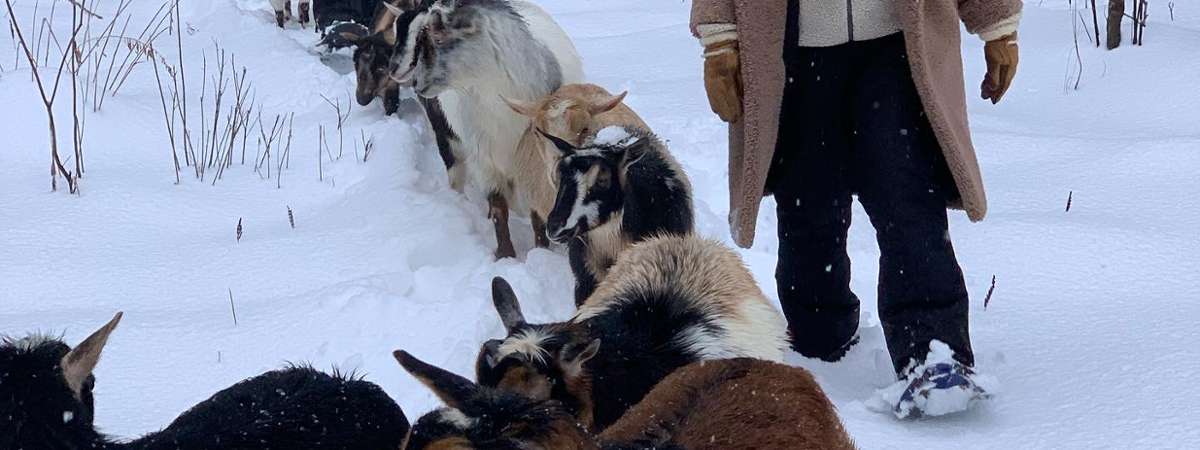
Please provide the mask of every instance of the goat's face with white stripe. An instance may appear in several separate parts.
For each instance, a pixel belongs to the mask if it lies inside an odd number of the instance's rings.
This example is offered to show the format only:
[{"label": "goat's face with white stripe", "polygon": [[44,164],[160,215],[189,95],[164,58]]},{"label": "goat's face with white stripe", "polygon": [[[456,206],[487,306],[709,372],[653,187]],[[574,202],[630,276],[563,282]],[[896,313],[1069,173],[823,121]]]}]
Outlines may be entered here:
[{"label": "goat's face with white stripe", "polygon": [[550,239],[559,243],[565,243],[607,223],[622,209],[624,200],[621,184],[622,174],[630,161],[629,149],[637,147],[636,143],[622,142],[615,144],[586,144],[582,147],[576,147],[562,139],[543,133],[543,137],[553,143],[561,155],[556,168],[557,192],[555,202],[547,220],[547,234]]},{"label": "goat's face with white stripe", "polygon": [[460,2],[456,0],[405,0],[401,6],[392,11],[398,15],[396,24],[397,42],[392,57],[392,77],[398,82],[412,85],[416,93],[427,98],[435,97],[454,87],[454,77],[468,77],[476,75],[479,56],[492,53],[489,40],[471,38],[480,34],[484,20],[482,8],[491,5]]},{"label": "goat's face with white stripe", "polygon": [[392,29],[394,33],[394,39],[389,58],[388,73],[392,80],[404,86],[412,86],[422,45],[422,41],[428,38],[425,32],[429,11],[435,2],[431,0],[400,0],[393,3],[382,3],[395,18]]},{"label": "goat's face with white stripe", "polygon": [[600,341],[573,333],[569,322],[534,324],[526,322],[513,288],[503,278],[497,277],[492,282],[493,303],[507,332],[506,338],[489,340],[482,347],[476,361],[476,380],[482,385],[520,394],[525,397],[537,400],[556,399],[571,409],[580,410],[591,404],[585,400],[590,398],[589,383],[580,381],[583,376],[583,365],[598,354]]}]

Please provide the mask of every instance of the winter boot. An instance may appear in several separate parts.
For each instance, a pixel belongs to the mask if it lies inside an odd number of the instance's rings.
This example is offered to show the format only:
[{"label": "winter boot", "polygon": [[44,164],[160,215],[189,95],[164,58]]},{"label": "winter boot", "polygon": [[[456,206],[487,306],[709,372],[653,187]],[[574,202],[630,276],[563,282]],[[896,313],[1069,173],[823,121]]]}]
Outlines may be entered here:
[{"label": "winter boot", "polygon": [[892,385],[877,391],[869,406],[876,411],[889,411],[901,419],[928,416],[939,416],[964,411],[980,401],[990,399],[998,387],[995,378],[976,374],[972,368],[963,365],[953,358],[953,353],[945,343],[933,341],[925,363],[914,365],[908,369],[902,379]]}]

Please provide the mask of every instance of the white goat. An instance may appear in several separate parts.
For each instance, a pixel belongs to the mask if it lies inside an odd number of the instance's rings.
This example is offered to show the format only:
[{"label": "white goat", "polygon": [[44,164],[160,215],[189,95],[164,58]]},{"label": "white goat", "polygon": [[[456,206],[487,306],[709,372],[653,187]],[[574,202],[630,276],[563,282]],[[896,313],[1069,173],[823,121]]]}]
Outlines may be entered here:
[{"label": "white goat", "polygon": [[[513,112],[501,97],[521,101],[535,101],[567,84],[581,81],[583,77],[581,61],[570,39],[546,12],[536,5],[525,1],[493,0],[407,0],[413,3],[393,9],[397,16],[397,46],[392,58],[393,77],[402,83],[412,82],[417,93],[424,97],[436,97],[451,91],[460,95],[455,105],[444,102],[447,118],[460,118],[466,123],[450,123],[462,140],[456,159],[465,161],[466,175],[470,185],[487,193],[490,216],[495,226],[498,258],[515,256],[507,223],[509,207],[521,212],[529,211],[539,244],[545,244],[544,220],[553,202],[535,199],[531,192],[546,189],[535,184],[550,183],[544,172],[546,165],[539,155],[521,154],[519,142],[530,123],[529,118]],[[403,16],[406,11],[420,10],[420,14]]]}]

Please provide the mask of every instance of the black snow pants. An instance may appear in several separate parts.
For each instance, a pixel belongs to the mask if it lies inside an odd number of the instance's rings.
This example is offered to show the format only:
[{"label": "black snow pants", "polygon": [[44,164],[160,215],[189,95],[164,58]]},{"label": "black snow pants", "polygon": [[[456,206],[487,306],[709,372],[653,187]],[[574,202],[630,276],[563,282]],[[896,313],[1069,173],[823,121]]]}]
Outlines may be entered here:
[{"label": "black snow pants", "polygon": [[911,75],[902,34],[823,48],[789,47],[785,55],[787,73],[778,144],[767,187],[777,199],[779,258],[776,275],[780,300],[792,334],[793,347],[805,356],[839,360],[855,337],[859,319],[859,300],[850,289],[850,262],[845,246],[850,223],[852,194],[857,194],[875,229],[879,249],[878,310],[887,344],[896,372],[901,372],[912,360],[923,361],[933,338],[949,344],[964,365],[974,364],[968,331],[968,294],[949,238],[946,208],[947,198],[957,195],[946,164],[925,114]]}]

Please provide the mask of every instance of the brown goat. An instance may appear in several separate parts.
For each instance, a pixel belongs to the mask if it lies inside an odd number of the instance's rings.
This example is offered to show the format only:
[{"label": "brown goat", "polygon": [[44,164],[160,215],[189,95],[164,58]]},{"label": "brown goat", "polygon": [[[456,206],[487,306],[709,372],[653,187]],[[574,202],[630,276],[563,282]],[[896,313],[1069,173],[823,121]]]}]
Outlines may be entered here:
[{"label": "brown goat", "polygon": [[422,416],[412,428],[406,446],[407,450],[517,448],[538,448],[558,450],[608,450],[629,449],[698,450],[831,449],[855,449],[828,399],[807,370],[749,358],[700,362],[685,366],[660,382],[641,402],[600,435],[590,434],[559,402],[552,400],[534,400],[512,393],[482,387],[462,377],[423,362],[400,350],[395,355],[400,364],[448,405]]},{"label": "brown goat", "polygon": [[833,406],[807,370],[777,363],[747,358],[698,362],[680,369],[660,382],[646,397],[599,437],[602,442],[634,442],[660,448],[673,445],[692,450],[765,449],[854,449],[854,445],[844,429]]}]

